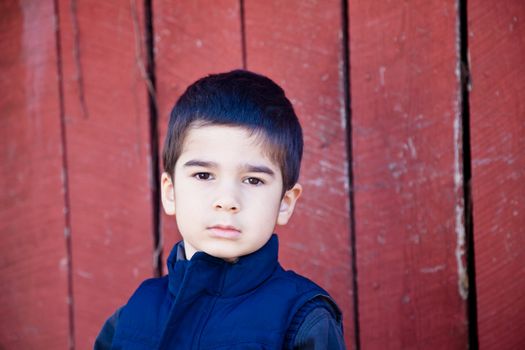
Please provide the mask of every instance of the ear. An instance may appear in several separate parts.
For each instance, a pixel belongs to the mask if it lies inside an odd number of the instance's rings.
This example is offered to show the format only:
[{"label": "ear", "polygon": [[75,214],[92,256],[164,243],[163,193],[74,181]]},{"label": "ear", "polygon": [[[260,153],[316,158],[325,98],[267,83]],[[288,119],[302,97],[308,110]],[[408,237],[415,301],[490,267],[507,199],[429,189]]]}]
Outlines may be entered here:
[{"label": "ear", "polygon": [[281,201],[277,222],[278,225],[283,225],[287,224],[293,213],[296,203],[302,192],[302,187],[300,184],[296,183],[291,189],[286,191]]},{"label": "ear", "polygon": [[175,215],[175,200],[174,187],[173,183],[169,174],[164,171],[161,176],[161,196],[163,208],[167,215]]}]

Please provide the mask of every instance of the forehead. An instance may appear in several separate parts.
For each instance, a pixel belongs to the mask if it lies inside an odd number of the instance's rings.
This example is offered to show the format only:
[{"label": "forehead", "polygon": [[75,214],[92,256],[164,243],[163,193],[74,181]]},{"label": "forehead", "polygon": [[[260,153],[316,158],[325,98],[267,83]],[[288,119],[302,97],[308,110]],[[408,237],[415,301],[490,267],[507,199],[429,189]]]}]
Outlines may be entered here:
[{"label": "forehead", "polygon": [[271,149],[264,135],[259,134],[255,134],[244,128],[234,126],[212,125],[206,125],[204,126],[194,126],[189,128],[185,135],[181,150],[180,158],[205,158],[209,160],[227,160],[231,162],[236,160],[240,162],[253,160],[264,161],[276,166],[279,166],[272,158],[271,153]]}]

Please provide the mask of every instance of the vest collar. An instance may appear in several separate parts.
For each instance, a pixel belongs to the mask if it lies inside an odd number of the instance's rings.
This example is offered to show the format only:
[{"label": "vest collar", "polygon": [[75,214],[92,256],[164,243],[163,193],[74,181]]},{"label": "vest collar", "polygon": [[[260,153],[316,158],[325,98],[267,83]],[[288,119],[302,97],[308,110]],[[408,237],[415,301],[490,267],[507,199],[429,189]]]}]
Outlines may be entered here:
[{"label": "vest collar", "polygon": [[167,262],[169,277],[169,290],[174,297],[178,296],[184,290],[185,297],[195,297],[204,292],[209,294],[230,297],[244,294],[254,289],[266,280],[278,266],[278,240],[277,235],[273,234],[267,243],[257,251],[239,258],[234,264],[201,252],[196,252],[190,260],[186,260],[182,241],[176,244],[169,255]]}]

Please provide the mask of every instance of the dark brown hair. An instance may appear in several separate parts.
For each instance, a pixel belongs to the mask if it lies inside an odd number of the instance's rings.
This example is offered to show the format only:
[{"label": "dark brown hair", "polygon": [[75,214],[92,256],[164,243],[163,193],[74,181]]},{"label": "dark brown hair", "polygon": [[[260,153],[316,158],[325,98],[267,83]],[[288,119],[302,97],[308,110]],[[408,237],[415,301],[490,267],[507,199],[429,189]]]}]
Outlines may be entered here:
[{"label": "dark brown hair", "polygon": [[244,70],[236,70],[230,72],[211,75],[200,79],[188,87],[172,109],[163,151],[163,158],[164,170],[173,177],[175,164],[182,150],[185,136],[189,128],[197,126],[212,125],[221,125],[241,127],[259,137],[268,148],[270,157],[280,166],[283,178],[283,191],[292,188],[298,180],[303,148],[302,128],[291,104],[281,87],[267,77]]}]

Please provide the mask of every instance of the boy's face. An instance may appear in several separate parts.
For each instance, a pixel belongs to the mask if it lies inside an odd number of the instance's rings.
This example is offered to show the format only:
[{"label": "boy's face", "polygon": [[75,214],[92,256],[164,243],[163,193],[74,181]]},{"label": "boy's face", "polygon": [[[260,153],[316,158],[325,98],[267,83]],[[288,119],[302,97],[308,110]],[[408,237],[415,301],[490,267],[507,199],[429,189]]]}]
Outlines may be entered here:
[{"label": "boy's face", "polygon": [[255,136],[251,136],[245,129],[239,127],[211,125],[197,128],[191,128],[187,131],[181,153],[176,163],[174,173],[174,184],[165,172],[161,179],[163,207],[168,215],[176,215],[178,228],[184,240],[186,255],[189,260],[196,251],[203,251],[213,256],[233,261],[239,257],[256,251],[266,243],[272,234],[276,224],[285,225],[291,216],[296,202],[301,193],[301,187],[298,183],[281,197],[283,186],[280,166],[268,157],[264,147]]}]

